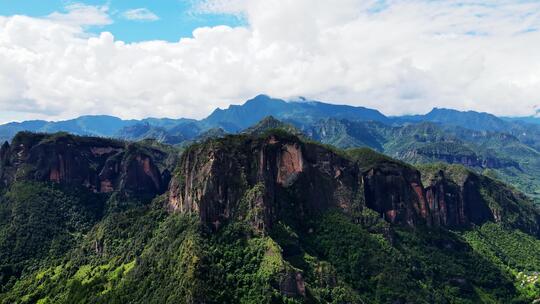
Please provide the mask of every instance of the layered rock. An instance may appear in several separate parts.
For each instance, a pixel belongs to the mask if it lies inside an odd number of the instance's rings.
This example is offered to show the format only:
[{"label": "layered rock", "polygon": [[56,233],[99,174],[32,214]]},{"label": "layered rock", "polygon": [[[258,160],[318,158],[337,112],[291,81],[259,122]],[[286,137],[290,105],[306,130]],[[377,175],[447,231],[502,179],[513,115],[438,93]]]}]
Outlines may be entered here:
[{"label": "layered rock", "polygon": [[260,138],[244,136],[231,136],[191,148],[183,154],[177,174],[171,182],[169,200],[169,206],[172,211],[187,212],[197,212],[203,221],[216,228],[232,217],[248,217],[259,229],[271,226],[278,217],[292,215],[301,218],[307,214],[333,207],[348,208],[355,199],[359,188],[359,172],[352,162],[314,144],[304,144],[294,137],[275,136]]},{"label": "layered rock", "polygon": [[434,179],[427,186],[425,191],[429,209],[431,210],[429,219],[434,225],[450,227],[454,227],[467,225],[471,223],[481,224],[487,221],[492,221],[495,219],[492,211],[487,204],[479,191],[480,187],[479,184],[478,176],[474,174],[468,174],[459,184],[450,179],[446,178],[444,171],[439,171]]},{"label": "layered rock", "polygon": [[78,137],[65,134],[46,135],[42,134],[19,133],[14,139],[11,145],[3,146],[1,152],[3,166],[0,169],[2,184],[7,185],[14,181],[24,179],[43,181],[72,185],[83,186],[95,192],[129,191],[139,194],[157,194],[165,191],[168,181],[154,162],[152,152],[157,152],[140,148],[135,144],[128,144],[118,141],[98,138]]},{"label": "layered rock", "polygon": [[382,215],[384,219],[392,223],[401,223],[413,226],[428,217],[429,211],[427,206],[419,172],[413,169],[394,162],[382,162],[366,171],[362,176],[362,181],[364,185],[364,193],[366,206],[376,211]]},{"label": "layered rock", "polygon": [[[454,177],[448,178],[443,171],[438,172],[424,185],[420,172],[412,167],[389,159],[368,165],[357,163],[328,149],[316,144],[305,143],[294,137],[275,134],[266,137],[232,136],[192,147],[185,152],[170,186],[169,197],[169,207],[172,212],[198,213],[202,221],[217,229],[229,219],[238,217],[248,219],[253,226],[260,230],[271,227],[276,220],[285,216],[291,216],[300,221],[309,214],[336,207],[350,214],[359,208],[366,207],[376,211],[383,218],[392,223],[413,226],[420,225],[451,227],[462,227],[474,224],[479,225],[487,221],[500,221],[501,208],[488,202],[493,197],[486,197],[490,193],[481,193],[486,179],[468,171],[458,180]],[[513,208],[518,208],[518,199],[510,196],[509,201]],[[537,231],[539,225],[535,224],[531,231]]]}]

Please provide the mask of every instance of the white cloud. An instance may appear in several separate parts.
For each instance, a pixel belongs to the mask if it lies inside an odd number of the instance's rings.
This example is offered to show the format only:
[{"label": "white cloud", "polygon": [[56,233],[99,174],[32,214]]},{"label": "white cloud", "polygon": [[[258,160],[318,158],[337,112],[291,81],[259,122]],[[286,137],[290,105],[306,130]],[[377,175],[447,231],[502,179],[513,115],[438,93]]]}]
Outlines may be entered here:
[{"label": "white cloud", "polygon": [[123,17],[129,20],[142,21],[156,21],[160,19],[158,16],[146,8],[136,8],[138,9],[133,9],[125,11],[122,15],[123,15]]},{"label": "white cloud", "polygon": [[46,17],[51,20],[56,22],[70,25],[81,26],[99,26],[108,25],[113,22],[110,18],[108,14],[108,6],[95,6],[87,5],[79,3],[72,3],[65,7],[66,12],[63,13],[59,12],[55,12]]},{"label": "white cloud", "polygon": [[242,14],[246,11],[248,2],[244,0],[209,0],[211,1],[205,0],[207,1],[201,1],[196,5],[195,10],[196,12],[205,13],[231,14],[235,14],[238,15]]},{"label": "white cloud", "polygon": [[108,32],[89,39],[83,25],[104,23],[108,19],[90,18],[74,27],[70,18],[53,15],[43,19],[20,16],[0,17],[0,111],[24,112],[30,117],[66,118],[82,114],[104,113],[127,117],[165,116],[172,117],[204,117],[217,106],[225,107],[230,103],[238,103],[259,93],[287,98],[300,95],[321,100],[373,107],[389,114],[428,112],[434,106],[477,110],[506,115],[533,115],[540,100],[540,2],[494,0],[483,6],[479,1],[462,1],[392,0],[383,6],[377,1],[355,0],[249,0],[220,0],[203,2],[198,11],[241,14],[249,26],[233,28],[225,26],[195,29],[193,38],[186,38],[174,43],[155,41],[127,44],[117,40]]}]

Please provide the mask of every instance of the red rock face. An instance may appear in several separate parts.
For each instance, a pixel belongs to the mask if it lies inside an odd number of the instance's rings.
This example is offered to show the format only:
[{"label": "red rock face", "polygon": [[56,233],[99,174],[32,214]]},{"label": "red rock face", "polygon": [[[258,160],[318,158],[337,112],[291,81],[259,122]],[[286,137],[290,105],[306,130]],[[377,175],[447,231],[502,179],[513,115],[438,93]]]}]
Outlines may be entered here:
[{"label": "red rock face", "polygon": [[167,182],[163,182],[161,173],[150,156],[138,150],[123,143],[95,138],[79,138],[68,135],[51,138],[55,135],[39,135],[27,133],[15,138],[12,147],[8,145],[3,146],[3,160],[0,169],[0,177],[6,185],[12,182],[15,177],[50,182],[81,186],[85,187],[92,191],[106,193],[116,191],[129,191],[139,193],[157,194],[165,191]]},{"label": "red rock face", "polygon": [[[339,208],[348,213],[354,209],[353,202],[360,199],[368,207],[378,212],[383,218],[392,223],[413,226],[420,224],[431,226],[456,227],[472,223],[479,224],[495,218],[478,192],[473,175],[462,185],[457,185],[441,176],[437,182],[424,187],[419,172],[414,168],[392,162],[383,162],[362,173],[357,165],[320,146],[302,143],[294,139],[285,139],[272,136],[266,139],[247,139],[234,145],[217,143],[200,146],[185,153],[180,164],[180,174],[172,179],[169,189],[169,209],[173,212],[198,213],[203,221],[215,229],[236,215],[242,213],[242,209],[255,210],[256,218],[252,222],[255,228],[270,227],[285,209],[293,211],[299,220],[309,214],[330,208]],[[256,185],[263,185],[264,193],[248,197],[246,205],[241,204]]]},{"label": "red rock face", "polygon": [[278,164],[278,171],[277,182],[281,185],[286,186],[291,184],[295,179],[299,173],[303,172],[303,160],[302,153],[300,147],[296,144],[285,144],[283,148],[282,152],[280,156],[277,160]]},{"label": "red rock face", "polygon": [[[266,139],[248,139],[236,146],[216,144],[198,147],[187,151],[180,162],[180,174],[172,179],[169,189],[169,210],[179,212],[198,213],[202,221],[217,229],[229,219],[249,209],[249,214],[255,217],[251,220],[256,228],[271,227],[286,206],[292,207],[300,218],[315,211],[342,204],[350,206],[358,189],[357,169],[348,161],[318,146],[302,144],[297,140],[278,138],[273,136]],[[253,189],[259,185],[262,192],[254,196]],[[242,201],[246,196],[250,196],[243,208],[239,207]],[[299,193],[293,197],[285,198],[290,191]]]},{"label": "red rock face", "polygon": [[451,187],[446,180],[443,179],[427,187],[425,191],[430,212],[429,219],[434,226],[460,226],[470,224],[463,209],[463,201],[461,197],[462,189],[456,186]]},{"label": "red rock face", "polygon": [[363,180],[365,192],[365,200],[368,207],[380,213],[388,221],[392,223],[400,223],[413,226],[420,222],[428,212],[425,201],[419,173],[415,170],[403,167],[400,165],[392,163],[387,163],[374,168],[363,174]]}]

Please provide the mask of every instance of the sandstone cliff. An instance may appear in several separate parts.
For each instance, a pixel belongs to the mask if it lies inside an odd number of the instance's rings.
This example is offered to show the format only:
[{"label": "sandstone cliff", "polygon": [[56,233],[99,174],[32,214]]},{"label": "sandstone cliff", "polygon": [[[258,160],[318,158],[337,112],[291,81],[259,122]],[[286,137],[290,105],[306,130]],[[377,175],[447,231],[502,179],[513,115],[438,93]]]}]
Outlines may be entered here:
[{"label": "sandstone cliff", "polygon": [[5,143],[0,150],[0,173],[1,185],[5,186],[17,180],[26,179],[80,186],[84,186],[92,191],[105,193],[115,191],[122,191],[140,194],[157,194],[165,192],[169,180],[167,170],[160,170],[154,160],[156,154],[161,154],[165,152],[119,141],[106,139],[85,137],[78,137],[66,134],[56,134],[50,135],[26,133],[19,133],[13,140],[11,145]]},{"label": "sandstone cliff", "polygon": [[169,210],[177,212],[197,213],[203,221],[216,230],[229,219],[238,217],[248,219],[256,229],[263,230],[273,225],[277,219],[292,215],[300,221],[309,214],[332,208],[338,208],[348,213],[366,207],[376,211],[383,218],[391,223],[410,226],[423,225],[455,228],[481,224],[487,221],[504,221],[501,213],[530,212],[536,217],[527,222],[513,221],[509,223],[533,233],[538,233],[538,214],[528,203],[526,199],[510,190],[505,190],[505,206],[495,202],[500,201],[500,192],[488,190],[500,188],[496,182],[466,170],[459,176],[446,176],[443,168],[432,175],[431,179],[422,181],[422,174],[416,169],[405,164],[387,159],[367,164],[335,152],[318,144],[306,143],[293,136],[278,132],[261,136],[231,136],[191,147],[183,155],[169,188]]}]

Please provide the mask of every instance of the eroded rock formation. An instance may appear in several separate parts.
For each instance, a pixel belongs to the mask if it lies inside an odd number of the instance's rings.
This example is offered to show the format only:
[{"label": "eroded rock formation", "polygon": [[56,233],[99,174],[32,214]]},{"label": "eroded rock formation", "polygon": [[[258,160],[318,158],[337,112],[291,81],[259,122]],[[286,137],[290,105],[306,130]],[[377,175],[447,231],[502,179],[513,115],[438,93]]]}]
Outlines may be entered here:
[{"label": "eroded rock formation", "polygon": [[134,144],[128,144],[118,141],[97,138],[77,137],[65,134],[46,135],[42,134],[20,133],[14,139],[11,145],[4,144],[0,151],[2,163],[0,167],[0,177],[5,185],[20,179],[25,179],[83,186],[95,192],[129,191],[137,193],[159,194],[165,192],[169,181],[167,173],[160,169],[154,161],[152,153],[162,153],[162,152],[143,149]]},{"label": "eroded rock formation", "polygon": [[395,161],[382,161],[368,167],[357,163],[322,146],[303,142],[294,137],[272,135],[265,137],[232,136],[193,147],[185,152],[170,186],[169,207],[171,211],[199,214],[203,222],[216,229],[232,217],[248,217],[257,230],[272,226],[276,219],[286,213],[300,220],[310,213],[333,208],[351,212],[362,206],[375,210],[382,218],[392,223],[411,226],[420,224],[429,226],[458,227],[500,220],[500,208],[489,204],[481,191],[481,178],[469,171],[457,181],[447,177],[442,170],[424,185],[420,172],[412,167]]},{"label": "eroded rock formation", "polygon": [[292,212],[297,216],[301,217],[308,213],[332,207],[348,208],[358,191],[358,169],[347,159],[340,157],[317,145],[305,144],[294,138],[271,136],[264,138],[255,138],[244,136],[237,136],[211,142],[191,148],[183,155],[177,175],[172,179],[169,198],[169,206],[172,211],[199,213],[202,220],[217,228],[228,219],[235,216],[249,217],[260,226],[271,226],[276,218],[283,212]]}]

